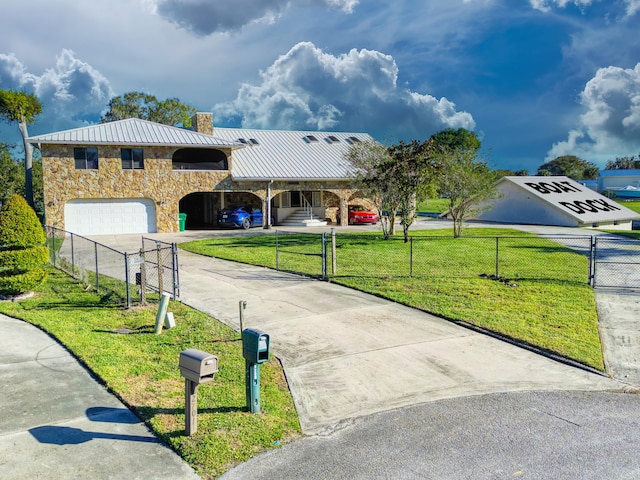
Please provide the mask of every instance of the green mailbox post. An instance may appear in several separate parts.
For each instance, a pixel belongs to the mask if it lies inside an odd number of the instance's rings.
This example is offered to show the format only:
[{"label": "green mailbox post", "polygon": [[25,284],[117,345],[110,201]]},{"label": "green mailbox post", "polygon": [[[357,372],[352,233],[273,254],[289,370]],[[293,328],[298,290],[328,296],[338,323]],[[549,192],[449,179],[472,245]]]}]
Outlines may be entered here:
[{"label": "green mailbox post", "polygon": [[260,330],[247,328],[242,331],[242,335],[243,357],[245,358],[246,372],[246,396],[247,406],[251,413],[255,413],[260,412],[260,364],[267,362],[269,359],[269,335]]}]

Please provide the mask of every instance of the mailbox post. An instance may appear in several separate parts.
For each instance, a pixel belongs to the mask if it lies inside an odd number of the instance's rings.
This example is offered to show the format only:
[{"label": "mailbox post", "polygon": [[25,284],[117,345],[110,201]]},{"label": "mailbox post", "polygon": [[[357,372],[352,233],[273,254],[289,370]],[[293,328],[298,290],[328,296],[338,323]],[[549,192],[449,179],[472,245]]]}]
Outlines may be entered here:
[{"label": "mailbox post", "polygon": [[218,371],[218,358],[208,353],[194,349],[189,349],[181,352],[179,363],[181,374],[185,379],[185,426],[186,434],[190,436],[197,431],[197,387],[201,384],[210,382],[214,380],[214,376]]},{"label": "mailbox post", "polygon": [[260,364],[267,362],[269,359],[269,335],[260,330],[254,329],[244,329],[242,333],[243,355],[245,359],[246,373],[246,395],[247,407],[251,413],[256,413],[260,412]]}]

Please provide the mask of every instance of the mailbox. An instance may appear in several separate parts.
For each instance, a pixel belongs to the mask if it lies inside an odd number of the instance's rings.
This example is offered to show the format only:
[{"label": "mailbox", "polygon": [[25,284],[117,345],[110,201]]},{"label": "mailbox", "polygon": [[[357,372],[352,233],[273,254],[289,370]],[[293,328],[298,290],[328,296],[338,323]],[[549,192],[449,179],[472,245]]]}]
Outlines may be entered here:
[{"label": "mailbox", "polygon": [[180,356],[179,365],[182,376],[189,380],[198,384],[206,383],[214,380],[214,374],[218,372],[218,357],[196,349],[189,349],[181,352]]},{"label": "mailbox", "polygon": [[242,331],[243,351],[243,355],[246,360],[251,363],[257,364],[266,363],[269,359],[269,335],[262,331],[257,329],[245,329]]}]

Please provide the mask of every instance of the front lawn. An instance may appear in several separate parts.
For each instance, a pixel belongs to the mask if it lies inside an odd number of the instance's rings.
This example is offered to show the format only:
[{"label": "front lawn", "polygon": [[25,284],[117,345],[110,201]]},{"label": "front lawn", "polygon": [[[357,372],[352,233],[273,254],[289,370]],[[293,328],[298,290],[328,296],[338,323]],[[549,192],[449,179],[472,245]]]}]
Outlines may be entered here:
[{"label": "front lawn", "polygon": [[[19,302],[0,302],[0,312],[36,325],[50,333],[71,351],[146,422],[160,438],[174,449],[205,478],[215,478],[236,464],[246,461],[258,452],[284,444],[301,436],[297,415],[282,368],[275,357],[261,366],[261,399],[262,413],[252,414],[246,410],[245,387],[245,365],[239,333],[210,317],[177,302],[171,302],[170,311],[174,313],[177,326],[158,335],[154,333],[156,307],[139,307],[127,310],[106,296],[87,290],[65,274],[52,269],[47,283],[38,290],[35,297]],[[196,348],[219,356],[219,371],[212,382],[198,388],[198,432],[190,437],[185,436],[184,395],[184,380],[180,375],[178,364],[180,352],[189,348]],[[130,333],[121,335],[119,329],[127,329]]]}]

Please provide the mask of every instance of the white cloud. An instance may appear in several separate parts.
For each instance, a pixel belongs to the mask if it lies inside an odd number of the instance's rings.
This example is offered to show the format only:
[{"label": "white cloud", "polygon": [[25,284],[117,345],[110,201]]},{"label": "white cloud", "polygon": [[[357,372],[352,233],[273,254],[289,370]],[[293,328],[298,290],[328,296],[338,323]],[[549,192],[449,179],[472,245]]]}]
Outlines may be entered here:
[{"label": "white cloud", "polygon": [[274,23],[289,7],[297,6],[322,5],[348,13],[352,12],[360,0],[155,0],[155,11],[163,18],[199,36],[205,36],[217,32],[226,32],[235,31],[248,24],[256,22]]},{"label": "white cloud", "polygon": [[240,119],[243,126],[249,128],[368,131],[374,134],[376,129],[385,136],[396,138],[424,138],[441,129],[450,127],[474,129],[475,123],[470,113],[455,110],[456,105],[445,98],[440,99],[397,87],[398,68],[393,58],[376,51],[352,49],[349,53],[336,56],[325,53],[310,42],[302,42],[280,57],[269,67],[260,73],[262,83],[258,85],[242,84],[234,101],[216,106],[214,110],[219,125],[221,119],[229,121]]},{"label": "white cloud", "polygon": [[577,127],[569,132],[568,140],[556,143],[548,153],[547,160],[561,155],[572,154],[589,160],[602,162],[619,156],[634,155],[640,151],[640,62],[632,70],[613,66],[599,69],[595,76],[586,85],[581,95],[581,102],[586,110],[581,116]]},{"label": "white cloud", "polygon": [[[600,0],[529,0],[533,8],[544,12],[548,12],[555,6],[561,8],[565,8],[568,4],[573,4],[582,9],[585,8]],[[628,17],[640,10],[640,0],[623,0],[627,7],[626,8],[626,13]]]},{"label": "white cloud", "polygon": [[113,94],[110,84],[104,76],[90,65],[78,59],[72,51],[65,49],[56,58],[55,66],[47,69],[39,76],[28,72],[22,62],[13,54],[0,54],[0,89],[23,89],[36,94],[43,105],[43,113],[39,120],[38,124],[50,131],[55,129],[75,127],[79,123],[97,120],[102,110],[104,110]]}]

